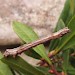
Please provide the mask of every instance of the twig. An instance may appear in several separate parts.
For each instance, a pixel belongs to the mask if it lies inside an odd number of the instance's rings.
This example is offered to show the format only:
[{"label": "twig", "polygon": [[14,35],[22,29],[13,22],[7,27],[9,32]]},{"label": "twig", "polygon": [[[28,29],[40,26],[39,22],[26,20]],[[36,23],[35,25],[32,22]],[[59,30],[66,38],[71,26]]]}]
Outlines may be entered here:
[{"label": "twig", "polygon": [[14,56],[14,57],[19,54],[20,54],[25,51],[40,44],[42,44],[50,40],[58,38],[64,35],[70,31],[68,28],[69,27],[66,27],[62,29],[57,32],[56,32],[51,35],[41,39],[39,39],[35,41],[28,44],[25,44],[19,47],[12,49],[7,49],[4,53],[4,55],[5,57],[10,56]]}]

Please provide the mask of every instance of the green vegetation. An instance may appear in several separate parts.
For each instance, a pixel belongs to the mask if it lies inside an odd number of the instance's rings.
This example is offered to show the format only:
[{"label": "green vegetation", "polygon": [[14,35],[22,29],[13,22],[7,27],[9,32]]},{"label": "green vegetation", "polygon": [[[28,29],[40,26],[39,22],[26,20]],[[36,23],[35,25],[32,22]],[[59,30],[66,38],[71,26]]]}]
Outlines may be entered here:
[{"label": "green vegetation", "polygon": [[[64,75],[75,75],[75,63],[74,65],[75,61],[75,0],[66,0],[66,2],[64,6],[64,8],[61,14],[55,29],[54,32],[55,32],[65,27],[68,27],[70,29],[70,33],[69,33],[66,35],[60,38],[53,40],[51,40],[48,50],[48,54],[49,53],[54,50],[56,52],[58,52],[51,58],[49,58],[47,53],[46,50],[45,46],[42,44],[39,45],[25,52],[24,53],[30,57],[33,57],[34,59],[38,59],[40,60],[42,58],[46,61],[44,62],[49,64],[45,67],[45,66],[40,67],[42,66],[33,66],[23,59],[22,57],[18,56],[17,56],[14,58],[10,56],[6,58],[7,57],[3,57],[2,53],[0,53],[0,75],[16,75],[15,72],[16,72],[20,75],[63,75],[62,73],[63,71]],[[23,24],[19,22],[13,22],[13,28],[15,32],[22,40],[24,44],[35,41],[40,38],[38,36],[35,32],[34,32],[32,28],[27,25]],[[51,70],[53,69],[52,66],[54,66],[55,70],[59,73],[61,74],[55,74],[57,73],[52,74],[52,72],[49,73],[50,68]]]}]

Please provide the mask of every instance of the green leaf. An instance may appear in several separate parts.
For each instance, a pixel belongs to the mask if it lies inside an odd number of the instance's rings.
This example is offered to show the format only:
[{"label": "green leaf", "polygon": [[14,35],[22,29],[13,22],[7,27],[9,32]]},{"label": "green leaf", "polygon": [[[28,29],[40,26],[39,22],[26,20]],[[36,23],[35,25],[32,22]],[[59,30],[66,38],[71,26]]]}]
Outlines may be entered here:
[{"label": "green leaf", "polygon": [[1,61],[0,62],[0,75],[13,75],[9,67]]},{"label": "green leaf", "polygon": [[49,50],[50,51],[54,50],[58,45],[60,41],[60,39],[55,39],[50,41]]},{"label": "green leaf", "polygon": [[62,19],[65,24],[67,25],[68,23],[75,14],[74,15],[75,11],[75,0],[66,0],[64,7],[59,19]]},{"label": "green leaf", "polygon": [[70,0],[69,2],[70,10],[69,8],[69,13],[67,17],[66,24],[67,26],[68,23],[75,14],[75,0]]},{"label": "green leaf", "polygon": [[[62,12],[59,19],[55,29],[55,31],[57,31],[61,29],[66,26],[67,26],[68,22],[70,21],[74,14],[75,10],[75,1],[73,0],[66,0],[63,11]],[[61,41],[58,39],[54,40],[52,40],[49,47],[51,51],[52,50],[54,49],[59,45],[57,44]],[[74,39],[74,38],[73,37],[73,39]]]},{"label": "green leaf", "polygon": [[[4,63],[0,60],[0,75],[13,75],[9,67]],[[0,59],[4,57],[3,56],[0,52]]]},{"label": "green leaf", "polygon": [[[67,26],[68,23],[68,24],[72,17],[75,15],[74,13],[75,13],[75,0],[66,0],[65,5],[64,5],[64,8],[57,23],[58,22],[56,26],[55,31],[59,30],[59,29],[61,29],[61,26],[65,25],[64,26]],[[53,39],[52,42],[50,43],[51,45],[50,45],[50,50],[52,50],[55,49],[55,47],[57,47],[59,42],[60,42],[60,40],[56,39],[55,41]],[[74,36],[71,41],[75,40]],[[67,48],[69,43],[67,44]],[[61,21],[63,21],[61,22]],[[73,43],[74,44],[74,42]],[[63,23],[62,23],[63,22]],[[65,24],[64,24],[65,23]],[[61,24],[62,24],[62,25]],[[57,41],[56,40],[57,40]],[[71,45],[70,45],[71,46]]]},{"label": "green leaf", "polygon": [[47,71],[51,69],[47,67],[37,67],[38,69],[42,71],[47,75],[54,75],[52,74],[51,74]]},{"label": "green leaf", "polygon": [[4,57],[0,51],[0,59],[2,59]]},{"label": "green leaf", "polygon": [[[23,41],[23,44],[31,42],[37,40],[39,38],[35,32],[34,32],[32,28],[26,25],[19,22],[15,22],[14,20],[13,24],[13,28],[14,30],[22,41]],[[25,51],[25,54],[34,58],[39,59],[41,58],[39,54],[37,54],[34,50],[30,49],[27,51]],[[39,45],[37,48],[34,49],[37,50],[41,49],[42,48],[43,50],[44,48],[44,46],[42,45],[40,46],[41,48],[39,48]]]},{"label": "green leaf", "polygon": [[69,23],[68,25],[68,29],[69,28],[71,32],[63,37],[62,36],[61,42],[60,42],[58,47],[58,51],[62,49],[63,50],[67,50],[65,49],[70,48],[74,46],[75,44],[75,16],[73,17],[72,18]]},{"label": "green leaf", "polygon": [[29,74],[24,74],[20,72],[16,72],[20,75],[27,75]]},{"label": "green leaf", "polygon": [[17,71],[21,71],[20,72],[25,74],[26,75],[46,75],[44,73],[31,65],[24,60],[20,57],[17,56],[15,59],[13,57],[3,58],[1,60],[8,65],[13,69]]},{"label": "green leaf", "polygon": [[70,2],[69,4],[70,0],[66,0],[64,7],[61,14],[59,19],[62,19],[65,24],[67,19],[67,18],[69,14],[70,8]]},{"label": "green leaf", "polygon": [[69,56],[70,50],[67,50],[63,51],[63,55],[62,53],[63,57],[63,62],[62,66],[65,73],[67,74],[67,72],[69,64]]},{"label": "green leaf", "polygon": [[[75,69],[71,64],[68,66],[68,70],[67,71],[69,75],[75,75]],[[74,64],[75,64],[75,63],[74,62]]]},{"label": "green leaf", "polygon": [[16,75],[16,71],[15,73],[14,69],[11,68],[11,70],[13,74],[14,75]]},{"label": "green leaf", "polygon": [[36,53],[33,49],[30,49],[24,52],[26,55],[27,55],[36,59],[40,59],[42,57],[40,55]]},{"label": "green leaf", "polygon": [[73,56],[70,57],[70,62],[73,67],[74,69],[75,67],[75,57]]},{"label": "green leaf", "polygon": [[0,75],[13,75],[9,67],[1,61],[0,62]]},{"label": "green leaf", "polygon": [[70,12],[72,16],[75,14],[74,11],[75,13],[75,1],[74,0],[70,0]]},{"label": "green leaf", "polygon": [[57,24],[54,32],[58,31],[66,26],[65,25],[65,24],[62,19],[59,19],[58,23]]},{"label": "green leaf", "polygon": [[[13,28],[14,30],[21,39],[27,43],[34,41],[38,39],[38,37],[31,27],[28,26],[19,22],[14,21],[13,24]],[[33,48],[33,50],[37,53],[43,58],[50,64],[51,64],[51,62],[46,53],[45,48],[42,44],[40,45],[39,45]]]},{"label": "green leaf", "polygon": [[[50,51],[55,49],[58,45],[60,41],[60,39],[53,39],[55,40],[51,40],[49,47],[49,49]],[[63,21],[62,20],[61,18],[58,22],[54,32],[55,32],[65,27],[65,25]]]}]

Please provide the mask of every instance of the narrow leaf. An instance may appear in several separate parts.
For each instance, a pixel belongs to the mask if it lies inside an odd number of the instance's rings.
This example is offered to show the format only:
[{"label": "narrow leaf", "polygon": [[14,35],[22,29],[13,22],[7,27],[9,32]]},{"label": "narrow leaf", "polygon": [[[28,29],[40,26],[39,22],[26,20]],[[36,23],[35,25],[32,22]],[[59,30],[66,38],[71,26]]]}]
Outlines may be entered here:
[{"label": "narrow leaf", "polygon": [[[60,41],[60,39],[54,39],[56,40],[51,40],[49,47],[49,49],[50,51],[55,49],[58,45]],[[65,25],[63,21],[62,20],[61,18],[58,22],[54,32],[55,32],[65,27]]]},{"label": "narrow leaf", "polygon": [[75,9],[75,2],[74,4],[75,1],[74,0],[70,0],[70,12],[73,16],[74,15]]},{"label": "narrow leaf", "polygon": [[2,58],[1,60],[5,63],[7,64],[12,68],[17,71],[19,71],[25,74],[26,75],[46,75],[44,73],[36,68],[29,64],[24,60],[20,57],[16,57],[15,59],[11,57],[7,57],[9,58]]},{"label": "narrow leaf", "polygon": [[75,39],[74,41],[75,37],[74,38],[75,34],[75,16],[73,17],[72,18],[70,22],[69,21],[68,28],[69,28],[71,32],[63,37],[61,40],[61,41],[58,47],[58,50],[62,50],[60,49],[64,50],[68,48],[70,48],[74,46],[75,44]]},{"label": "narrow leaf", "polygon": [[68,14],[65,24],[66,22],[66,26],[68,23],[75,14],[75,0],[70,0],[69,3],[69,7],[70,5],[69,13],[67,10]]},{"label": "narrow leaf", "polygon": [[0,52],[0,75],[13,75],[10,69],[6,64],[1,61],[1,58],[3,58],[3,56]]},{"label": "narrow leaf", "polygon": [[[18,35],[21,39],[27,43],[34,41],[38,39],[38,37],[31,27],[28,26],[19,22],[13,22],[13,28],[14,30]],[[39,45],[33,48],[33,50],[37,53],[43,58],[50,64],[51,64],[51,62],[46,53],[45,48],[42,44],[40,45]]]},{"label": "narrow leaf", "polygon": [[[72,17],[72,18],[75,12],[75,1],[74,0],[66,0],[65,5],[64,5],[64,8],[61,14],[55,29],[55,31],[56,31],[61,28],[62,25],[67,26]],[[55,49],[55,47],[57,47],[59,42],[60,42],[60,40],[58,41],[58,39],[55,40],[55,41],[52,40],[52,42],[50,43],[51,45],[50,45],[50,48],[51,50]],[[71,45],[69,47],[71,47],[72,45],[74,45],[74,42],[71,44],[68,42],[66,46],[68,48],[68,44]],[[72,40],[74,40],[75,38],[74,37],[72,37]],[[62,19],[62,22],[61,22]],[[53,42],[53,44],[52,43]],[[62,23],[63,22],[63,23]],[[61,24],[62,24],[62,25]],[[57,40],[57,41],[56,40]],[[70,40],[69,40],[70,41]],[[56,45],[56,46],[55,45]]]},{"label": "narrow leaf", "polygon": [[36,67],[45,73],[47,74],[45,75],[54,75],[52,74],[51,74],[47,71],[51,69],[47,67]]},{"label": "narrow leaf", "polygon": [[63,57],[63,62],[62,66],[65,73],[67,74],[67,72],[69,64],[69,56],[70,50],[67,50],[63,51],[63,55],[62,53]]},{"label": "narrow leaf", "polygon": [[67,18],[69,14],[70,6],[70,0],[66,0],[64,7],[61,14],[59,19],[62,19],[65,24],[67,19]]},{"label": "narrow leaf", "polygon": [[66,0],[64,7],[61,14],[59,19],[62,19],[66,26],[68,23],[75,14],[75,0]]},{"label": "narrow leaf", "polygon": [[59,20],[54,31],[56,32],[57,31],[65,27],[65,24],[62,19],[59,19]]},{"label": "narrow leaf", "polygon": [[[68,67],[68,70],[67,71],[69,75],[75,75],[75,69],[72,65],[71,63]],[[72,60],[72,62],[73,62],[73,61]]]}]

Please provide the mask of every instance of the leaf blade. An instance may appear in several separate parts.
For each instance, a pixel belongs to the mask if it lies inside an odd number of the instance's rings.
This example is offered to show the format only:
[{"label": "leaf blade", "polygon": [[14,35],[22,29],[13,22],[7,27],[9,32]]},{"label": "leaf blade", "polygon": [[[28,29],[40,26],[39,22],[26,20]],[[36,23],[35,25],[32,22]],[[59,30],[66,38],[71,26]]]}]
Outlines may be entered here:
[{"label": "leaf blade", "polygon": [[1,61],[1,60],[3,57],[3,56],[0,51],[0,75],[13,75],[10,69],[6,64]]},{"label": "leaf blade", "polygon": [[[37,34],[32,30],[32,28],[26,25],[19,22],[14,21],[13,24],[13,28],[14,30],[18,35],[21,39],[27,43],[37,40],[38,38]],[[51,64],[51,62],[49,58],[46,53],[45,48],[42,43],[41,45],[39,45],[33,48],[33,50],[37,53],[43,58],[50,64]]]},{"label": "leaf blade", "polygon": [[[75,16],[74,17],[73,16],[68,25],[68,27],[71,31],[71,32],[63,37],[62,38],[58,48],[58,50],[61,50],[61,49],[68,49],[66,47],[67,44],[69,44],[68,46],[68,48],[72,47],[73,45],[75,45],[75,43],[72,38],[75,36],[75,29],[74,28],[75,28]],[[69,47],[70,44],[72,44],[71,46]],[[72,44],[72,42],[74,43]],[[72,40],[72,41],[71,41]],[[70,44],[69,43],[70,43]]]},{"label": "leaf blade", "polygon": [[5,63],[7,64],[12,68],[17,71],[19,71],[25,74],[32,75],[46,75],[44,73],[31,65],[24,60],[20,57],[17,56],[15,59],[11,57],[5,58],[0,59]]},{"label": "leaf blade", "polygon": [[[49,51],[54,50],[58,45],[60,41],[60,38],[58,39],[51,40],[49,47]],[[61,18],[58,22],[54,32],[55,32],[65,27],[65,25],[62,19]]]}]

